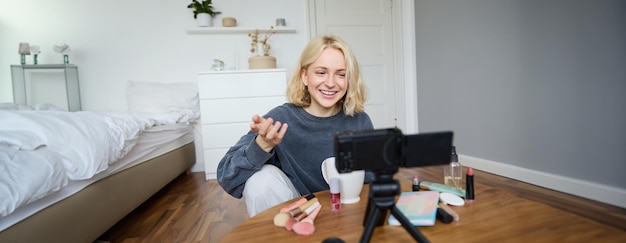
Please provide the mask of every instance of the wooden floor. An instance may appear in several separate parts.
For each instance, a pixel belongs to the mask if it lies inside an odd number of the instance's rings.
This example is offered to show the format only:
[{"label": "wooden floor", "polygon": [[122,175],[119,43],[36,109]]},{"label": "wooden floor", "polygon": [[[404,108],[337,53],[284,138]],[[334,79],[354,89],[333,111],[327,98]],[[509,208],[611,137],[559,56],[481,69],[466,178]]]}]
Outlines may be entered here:
[{"label": "wooden floor", "polygon": [[[233,198],[222,190],[215,180],[205,181],[203,173],[193,173],[189,175],[182,175],[159,192],[101,236],[99,241],[120,242],[219,242],[235,227],[248,218],[243,200]],[[475,177],[476,186],[489,186],[506,190],[520,197],[540,202],[590,219],[605,225],[620,229],[623,235],[615,236],[626,240],[626,209],[613,206],[562,193],[476,170]],[[396,175],[397,180],[410,180],[416,172],[422,178],[439,178],[443,169],[439,166],[418,168],[402,169]],[[481,195],[476,195],[478,201]]]}]

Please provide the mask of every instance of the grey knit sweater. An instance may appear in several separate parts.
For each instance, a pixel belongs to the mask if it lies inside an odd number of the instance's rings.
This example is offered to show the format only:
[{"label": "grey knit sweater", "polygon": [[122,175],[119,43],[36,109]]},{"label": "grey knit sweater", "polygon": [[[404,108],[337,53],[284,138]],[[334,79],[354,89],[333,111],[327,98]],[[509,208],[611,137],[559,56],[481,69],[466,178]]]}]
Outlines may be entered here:
[{"label": "grey knit sweater", "polygon": [[270,117],[277,121],[288,124],[288,129],[281,143],[268,153],[261,149],[255,141],[257,133],[250,131],[239,140],[234,146],[229,149],[218,165],[217,174],[217,180],[226,192],[237,198],[241,198],[246,180],[265,164],[273,164],[282,170],[288,177],[301,195],[329,189],[321,174],[321,164],[324,159],[334,156],[334,134],[339,131],[373,130],[373,125],[368,115],[364,112],[357,113],[353,116],[346,116],[343,111],[331,117],[316,117],[306,112],[302,107],[298,107],[290,103],[286,103],[269,111],[264,117]]}]

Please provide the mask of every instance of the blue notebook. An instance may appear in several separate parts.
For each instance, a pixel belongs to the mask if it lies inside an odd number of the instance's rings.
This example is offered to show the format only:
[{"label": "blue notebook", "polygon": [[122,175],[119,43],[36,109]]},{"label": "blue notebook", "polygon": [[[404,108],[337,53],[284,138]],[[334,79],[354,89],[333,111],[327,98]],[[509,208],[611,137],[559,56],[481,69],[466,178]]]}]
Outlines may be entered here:
[{"label": "blue notebook", "polygon": [[[414,226],[431,226],[435,224],[437,207],[439,200],[439,193],[436,191],[416,191],[414,192],[402,192],[396,203],[396,206]],[[392,226],[400,226],[400,223],[391,213],[388,219],[388,224]]]}]

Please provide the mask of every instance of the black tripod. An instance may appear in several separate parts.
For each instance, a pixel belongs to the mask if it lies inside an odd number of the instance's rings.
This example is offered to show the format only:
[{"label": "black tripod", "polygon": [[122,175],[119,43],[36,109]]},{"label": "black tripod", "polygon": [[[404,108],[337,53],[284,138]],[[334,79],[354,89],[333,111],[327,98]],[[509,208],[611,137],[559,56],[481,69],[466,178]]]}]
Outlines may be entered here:
[{"label": "black tripod", "polygon": [[380,174],[376,174],[376,180],[370,183],[370,189],[368,197],[368,202],[363,224],[365,228],[360,241],[361,243],[365,243],[370,241],[375,226],[382,226],[386,218],[387,211],[391,209],[391,214],[397,219],[409,234],[418,242],[429,242],[410,222],[400,211],[395,205],[395,196],[400,195],[401,189],[399,182],[393,178],[393,174],[388,174],[382,173]]}]

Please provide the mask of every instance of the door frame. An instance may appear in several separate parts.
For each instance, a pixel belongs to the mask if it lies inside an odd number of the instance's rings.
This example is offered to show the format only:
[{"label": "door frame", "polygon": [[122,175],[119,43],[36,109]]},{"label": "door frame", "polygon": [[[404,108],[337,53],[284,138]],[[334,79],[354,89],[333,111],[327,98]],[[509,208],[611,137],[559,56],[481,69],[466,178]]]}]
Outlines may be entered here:
[{"label": "door frame", "polygon": [[[404,112],[404,118],[396,121],[397,127],[403,130],[404,133],[418,133],[417,88],[416,51],[415,22],[415,5],[414,0],[388,0],[392,2],[393,47],[394,63],[400,64],[394,66],[394,71],[397,75],[395,76],[401,80],[396,83],[395,91],[396,97],[397,112]],[[314,0],[308,0],[306,4],[308,18],[307,19],[307,39],[311,39],[315,34],[316,26]]]}]

